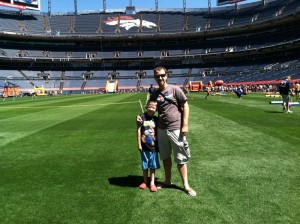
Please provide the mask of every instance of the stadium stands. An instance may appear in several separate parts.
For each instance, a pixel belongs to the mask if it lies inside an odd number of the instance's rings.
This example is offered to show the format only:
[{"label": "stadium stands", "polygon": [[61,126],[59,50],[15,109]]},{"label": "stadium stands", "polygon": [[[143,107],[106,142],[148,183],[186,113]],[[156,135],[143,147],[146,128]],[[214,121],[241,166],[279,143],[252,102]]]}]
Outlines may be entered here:
[{"label": "stadium stands", "polygon": [[[260,2],[228,7],[213,8],[209,13],[207,9],[188,10],[184,12],[180,10],[138,11],[134,14],[127,15],[123,12],[102,12],[54,14],[50,16],[40,13],[21,13],[5,10],[0,11],[0,63],[1,69],[0,80],[5,81],[8,76],[26,88],[32,88],[32,83],[36,85],[43,85],[49,88],[78,89],[104,88],[108,74],[114,70],[118,72],[119,86],[137,86],[137,81],[142,86],[148,86],[153,83],[152,74],[153,67],[160,65],[167,66],[172,72],[169,82],[185,86],[187,79],[191,81],[203,80],[204,83],[222,78],[226,82],[258,81],[280,79],[289,73],[299,78],[299,50],[300,36],[299,17],[300,6],[299,1],[270,0],[264,5]],[[83,80],[81,74],[91,69],[94,75],[92,79]],[[42,71],[51,74],[48,80],[43,80],[36,74]],[[265,71],[264,67],[274,63],[278,65],[280,69],[273,67],[270,71]],[[141,70],[146,71],[147,75],[138,79],[135,73]]]}]

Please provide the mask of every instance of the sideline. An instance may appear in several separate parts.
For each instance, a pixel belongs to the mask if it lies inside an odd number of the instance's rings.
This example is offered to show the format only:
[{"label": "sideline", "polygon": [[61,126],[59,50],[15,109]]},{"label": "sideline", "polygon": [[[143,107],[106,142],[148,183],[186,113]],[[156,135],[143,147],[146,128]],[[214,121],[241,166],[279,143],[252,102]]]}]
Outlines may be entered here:
[{"label": "sideline", "polygon": [[139,101],[142,113],[144,113],[144,110],[140,99]]}]

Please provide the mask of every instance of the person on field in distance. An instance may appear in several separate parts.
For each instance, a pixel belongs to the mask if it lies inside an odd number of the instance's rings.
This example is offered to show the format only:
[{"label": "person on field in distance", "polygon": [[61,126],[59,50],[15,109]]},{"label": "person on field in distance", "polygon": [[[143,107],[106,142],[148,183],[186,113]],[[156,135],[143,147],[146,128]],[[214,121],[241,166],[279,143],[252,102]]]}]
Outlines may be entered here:
[{"label": "person on field in distance", "polygon": [[150,84],[150,86],[148,90],[146,102],[148,102],[148,100],[149,100],[151,95],[154,91],[155,89],[153,85],[154,84]]},{"label": "person on field in distance", "polygon": [[279,87],[280,93],[281,97],[282,95],[283,103],[283,110],[287,112],[285,113],[292,113],[292,111],[290,109],[290,104],[291,96],[293,95],[293,91],[291,81],[291,76],[287,76],[285,80],[282,81]]},{"label": "person on field in distance", "polygon": [[154,92],[155,88],[154,89],[153,84],[150,84],[150,86],[148,90],[148,92],[150,95]]},{"label": "person on field in distance", "polygon": [[207,97],[211,98],[211,91],[210,86],[206,86],[205,90],[206,94],[205,99],[209,98]]},{"label": "person on field in distance", "polygon": [[[157,130],[158,144],[160,152],[160,157],[163,162],[165,176],[165,180],[160,187],[172,187],[171,177],[172,159],[171,160],[172,153],[182,180],[183,186],[183,190],[190,196],[196,196],[196,192],[189,186],[187,164],[190,158],[190,152],[186,138],[188,130],[189,106],[185,95],[179,87],[167,84],[168,71],[165,67],[159,66],[154,69],[154,76],[159,88],[154,91],[150,97],[150,101],[154,100],[157,102],[158,118],[158,126]],[[137,123],[141,122],[140,116],[137,116]]]},{"label": "person on field in distance", "polygon": [[156,135],[157,115],[156,117],[155,114],[157,107],[157,101],[148,101],[146,105],[146,112],[139,115],[143,122],[137,125],[137,137],[138,149],[140,153],[142,164],[143,176],[144,182],[138,186],[141,189],[146,189],[148,185],[148,171],[150,168],[150,182],[149,187],[151,192],[157,192],[157,187],[155,184],[155,170],[161,167],[160,166],[158,156],[158,146],[157,142]]},{"label": "person on field in distance", "polygon": [[296,82],[295,85],[295,93],[297,101],[299,98],[300,100],[300,95],[299,97],[300,91],[300,83],[298,82]]}]

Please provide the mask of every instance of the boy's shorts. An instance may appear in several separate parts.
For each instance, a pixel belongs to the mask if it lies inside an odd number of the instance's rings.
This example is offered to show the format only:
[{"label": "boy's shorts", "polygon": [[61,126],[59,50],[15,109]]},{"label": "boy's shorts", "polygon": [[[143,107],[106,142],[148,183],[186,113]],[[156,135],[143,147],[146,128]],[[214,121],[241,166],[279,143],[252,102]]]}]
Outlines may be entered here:
[{"label": "boy's shorts", "polygon": [[184,164],[188,162],[190,157],[190,150],[185,136],[180,135],[180,130],[166,130],[158,128],[157,133],[158,143],[160,155],[161,160],[164,160],[170,158],[173,150],[174,157],[174,161],[178,164]]},{"label": "boy's shorts", "polygon": [[158,152],[143,151],[139,154],[141,155],[142,165],[142,170],[150,169],[154,170],[160,168],[160,166],[158,156]]}]

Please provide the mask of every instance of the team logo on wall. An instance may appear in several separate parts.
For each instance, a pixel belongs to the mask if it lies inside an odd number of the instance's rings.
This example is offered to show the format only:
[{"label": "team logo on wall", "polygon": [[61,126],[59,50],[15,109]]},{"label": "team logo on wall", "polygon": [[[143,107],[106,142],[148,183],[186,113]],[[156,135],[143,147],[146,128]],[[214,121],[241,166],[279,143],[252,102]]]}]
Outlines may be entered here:
[{"label": "team logo on wall", "polygon": [[[156,27],[158,26],[154,23],[146,20],[134,19],[133,17],[129,16],[120,16],[120,27],[122,27],[126,29],[127,30],[131,29],[133,27],[140,27],[141,24],[143,26],[141,27],[152,28]],[[103,22],[107,25],[113,26],[118,24],[118,17],[108,17],[108,19]]]}]

